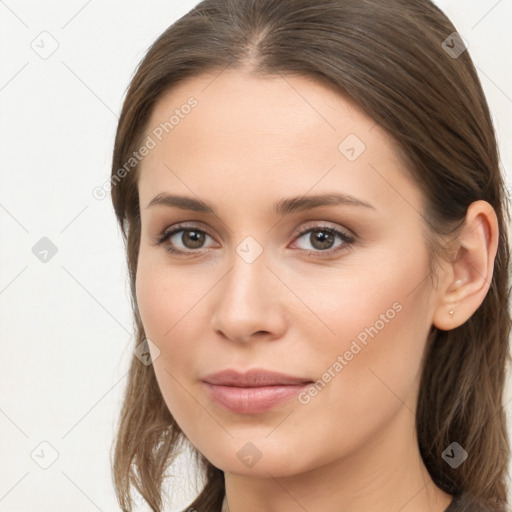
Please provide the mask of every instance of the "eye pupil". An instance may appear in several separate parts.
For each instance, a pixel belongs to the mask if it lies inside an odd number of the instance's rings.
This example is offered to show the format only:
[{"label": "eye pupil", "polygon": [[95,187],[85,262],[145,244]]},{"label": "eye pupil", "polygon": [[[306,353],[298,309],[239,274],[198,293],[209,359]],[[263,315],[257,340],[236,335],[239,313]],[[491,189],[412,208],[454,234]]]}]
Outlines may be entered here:
[{"label": "eye pupil", "polygon": [[[325,230],[321,231],[317,230],[316,232],[311,232],[311,242],[314,247],[318,249],[325,249],[330,247],[334,241],[334,237],[332,233],[326,232]],[[319,246],[317,246],[317,242],[319,242]]]},{"label": "eye pupil", "polygon": [[[191,249],[199,248],[204,242],[204,234],[198,231],[190,230],[184,230],[182,237],[182,241],[184,245]],[[190,234],[190,238],[192,245],[189,245],[189,241],[186,237],[186,233]]]}]

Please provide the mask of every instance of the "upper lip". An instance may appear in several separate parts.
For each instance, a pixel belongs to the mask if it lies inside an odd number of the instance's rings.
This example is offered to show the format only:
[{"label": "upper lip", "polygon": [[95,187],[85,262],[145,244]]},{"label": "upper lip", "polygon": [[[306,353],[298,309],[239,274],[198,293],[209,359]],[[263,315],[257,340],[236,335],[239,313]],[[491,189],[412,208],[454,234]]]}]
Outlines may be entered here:
[{"label": "upper lip", "polygon": [[211,384],[228,386],[243,387],[257,387],[277,385],[296,385],[309,383],[313,382],[307,378],[293,376],[267,370],[257,368],[242,372],[232,369],[228,369],[206,376],[203,381]]}]

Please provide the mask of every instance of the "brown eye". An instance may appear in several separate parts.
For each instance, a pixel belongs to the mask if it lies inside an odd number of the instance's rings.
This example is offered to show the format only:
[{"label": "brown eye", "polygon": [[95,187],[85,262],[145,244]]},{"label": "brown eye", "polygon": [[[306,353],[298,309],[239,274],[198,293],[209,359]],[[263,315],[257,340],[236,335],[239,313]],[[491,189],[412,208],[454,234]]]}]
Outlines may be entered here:
[{"label": "brown eye", "polygon": [[[310,244],[310,247],[302,247],[303,250],[309,251],[310,256],[329,256],[352,245],[355,241],[354,237],[344,232],[329,226],[318,225],[304,229],[297,235],[296,240],[303,238]],[[195,253],[199,254],[203,248],[207,237],[214,239],[204,231],[195,226],[178,225],[171,229],[164,232],[154,243],[158,245],[164,245],[165,250],[172,254],[183,255],[192,255]],[[335,245],[338,238],[339,243]]]},{"label": "brown eye", "polygon": [[[329,226],[320,226],[309,227],[301,231],[297,237],[297,240],[303,237],[310,246],[311,247],[302,247],[302,249],[309,251],[311,255],[320,256],[330,255],[351,245],[355,242],[355,238],[344,232]],[[338,245],[334,245],[337,238],[341,241]]]},{"label": "brown eye", "polygon": [[205,238],[205,233],[197,230],[190,229],[186,230],[181,230],[182,234],[180,240],[184,244],[187,249],[197,249],[201,247],[204,242]]},{"label": "brown eye", "polygon": [[199,252],[198,249],[202,249],[206,239],[206,237],[211,238],[205,231],[197,228],[197,226],[189,226],[179,225],[171,229],[164,232],[155,242],[158,245],[163,245],[166,250],[171,253],[185,255],[191,253]]}]

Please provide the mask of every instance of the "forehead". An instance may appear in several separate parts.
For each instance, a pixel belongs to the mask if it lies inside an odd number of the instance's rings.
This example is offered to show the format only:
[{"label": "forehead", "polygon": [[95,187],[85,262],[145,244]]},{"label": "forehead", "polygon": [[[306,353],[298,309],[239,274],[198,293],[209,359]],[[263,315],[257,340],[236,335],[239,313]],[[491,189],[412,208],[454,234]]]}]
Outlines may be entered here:
[{"label": "forehead", "polygon": [[351,188],[354,194],[364,191],[371,196],[385,195],[390,198],[395,194],[378,176],[384,172],[392,182],[405,179],[400,173],[405,167],[399,156],[395,142],[376,122],[332,86],[301,76],[273,76],[257,77],[233,70],[220,73],[203,75],[186,80],[163,94],[155,106],[146,128],[145,136],[154,140],[154,147],[140,164],[139,191],[142,196],[159,193],[162,189],[177,188],[184,192],[192,186],[194,194],[223,195],[243,185],[265,196],[272,190],[281,196],[285,187],[304,194],[315,186]]},{"label": "forehead", "polygon": [[[148,134],[157,127],[171,120],[173,135],[183,132],[187,136],[193,131],[204,139],[218,139],[223,136],[252,137],[271,133],[281,140],[295,140],[299,136],[301,142],[306,142],[318,135],[337,138],[348,128],[361,135],[375,127],[376,123],[332,85],[321,83],[308,77],[300,76],[271,75],[262,77],[232,70],[216,74],[207,74],[191,78],[176,85],[161,96],[154,107],[146,130]],[[197,104],[192,108],[188,107],[192,100]],[[381,129],[381,137],[387,137]]]}]

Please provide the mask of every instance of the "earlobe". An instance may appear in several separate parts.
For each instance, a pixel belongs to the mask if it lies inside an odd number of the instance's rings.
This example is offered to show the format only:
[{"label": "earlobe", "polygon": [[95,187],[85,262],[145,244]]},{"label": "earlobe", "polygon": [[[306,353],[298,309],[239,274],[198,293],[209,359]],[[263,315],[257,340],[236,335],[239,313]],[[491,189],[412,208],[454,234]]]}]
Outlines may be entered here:
[{"label": "earlobe", "polygon": [[479,200],[471,204],[467,211],[464,225],[457,239],[459,246],[454,259],[450,262],[444,288],[439,288],[438,304],[433,319],[434,326],[442,330],[449,330],[460,326],[470,318],[482,303],[490,287],[493,275],[494,261],[496,256],[499,236],[499,229],[495,211],[489,203]]}]

